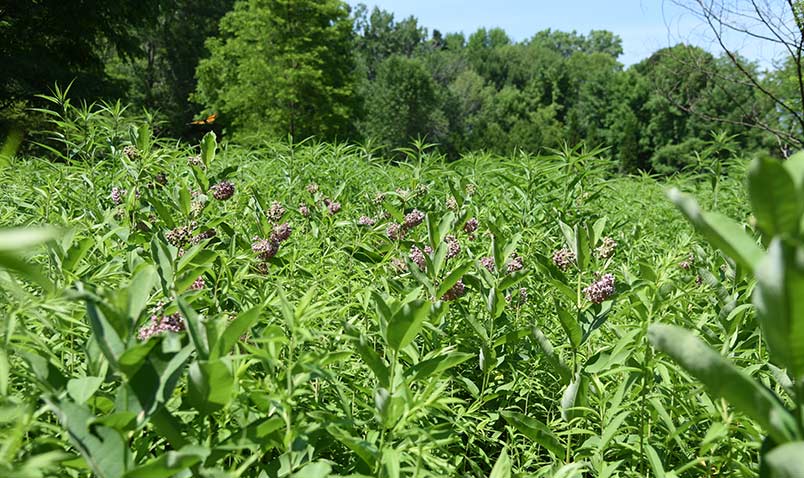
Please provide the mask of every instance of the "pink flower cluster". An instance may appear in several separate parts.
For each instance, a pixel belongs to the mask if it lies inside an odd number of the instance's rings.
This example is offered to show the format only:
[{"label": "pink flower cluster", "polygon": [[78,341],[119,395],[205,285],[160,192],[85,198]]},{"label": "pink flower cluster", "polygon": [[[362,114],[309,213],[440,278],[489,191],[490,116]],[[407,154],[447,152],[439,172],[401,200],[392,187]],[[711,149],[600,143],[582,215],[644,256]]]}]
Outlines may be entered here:
[{"label": "pink flower cluster", "polygon": [[457,256],[461,251],[461,247],[459,243],[457,238],[453,235],[448,235],[445,237],[445,241],[447,244],[447,253],[446,258],[451,259]]},{"label": "pink flower cluster", "polygon": [[190,289],[195,291],[204,289],[205,285],[205,282],[202,276],[199,276],[193,283],[190,287]]},{"label": "pink flower cluster", "polygon": [[372,218],[364,215],[359,217],[358,222],[359,225],[369,227],[374,225],[376,221]]},{"label": "pink flower cluster", "polygon": [[463,230],[467,233],[472,234],[478,229],[479,223],[477,219],[478,218],[472,217],[464,224]]},{"label": "pink flower cluster", "polygon": [[127,193],[127,190],[122,188],[117,187],[113,187],[111,190],[110,197],[112,201],[115,205],[120,205],[123,201],[123,199]]},{"label": "pink flower cluster", "polygon": [[386,234],[389,239],[394,240],[400,240],[405,236],[405,231],[401,225],[397,223],[389,223],[386,228]]},{"label": "pink flower cluster", "polygon": [[462,280],[458,280],[441,298],[441,300],[446,301],[453,301],[465,295],[465,286]]},{"label": "pink flower cluster", "polygon": [[480,259],[480,264],[488,270],[488,271],[493,273],[495,269],[495,262],[493,257],[488,256]]},{"label": "pink flower cluster", "polygon": [[522,270],[524,267],[523,258],[515,253],[511,257],[507,265],[507,273],[511,273]]},{"label": "pink flower cluster", "polygon": [[595,249],[595,252],[598,258],[605,260],[611,258],[614,254],[617,246],[617,242],[609,236],[603,238],[602,244]]},{"label": "pink flower cluster", "polygon": [[231,198],[235,192],[235,188],[234,184],[227,180],[223,180],[215,185],[211,187],[212,194],[215,199],[223,201]]},{"label": "pink flower cluster", "polygon": [[410,260],[416,264],[420,268],[418,269],[424,270],[426,266],[426,260],[424,252],[415,245],[411,247],[409,255]]},{"label": "pink flower cluster", "polygon": [[690,270],[694,264],[695,262],[695,257],[693,253],[690,253],[687,259],[683,261],[682,261],[678,264],[681,269],[686,270]]},{"label": "pink flower cluster", "polygon": [[314,182],[310,183],[306,186],[307,193],[314,194],[319,191],[319,187],[317,183]]},{"label": "pink flower cluster", "polygon": [[299,213],[304,217],[308,217],[310,216],[310,212],[309,208],[306,204],[302,203],[300,203],[298,210]]},{"label": "pink flower cluster", "polygon": [[166,332],[172,332],[177,333],[185,330],[185,323],[183,318],[180,313],[175,313],[170,315],[164,316],[152,315],[149,323],[141,328],[138,333],[139,340],[144,341],[148,340],[151,337]]},{"label": "pink flower cluster", "polygon": [[266,217],[272,222],[277,223],[281,220],[286,211],[285,207],[277,201],[273,201],[271,205],[266,213]]},{"label": "pink flower cluster", "polygon": [[565,272],[569,269],[572,264],[576,261],[576,257],[574,253],[570,250],[566,248],[561,249],[557,250],[553,253],[552,260],[556,267]]},{"label": "pink flower cluster", "polygon": [[415,228],[423,222],[425,215],[420,211],[415,209],[405,215],[404,220],[403,227],[409,230]]},{"label": "pink flower cluster", "polygon": [[583,290],[585,295],[588,300],[596,304],[600,304],[611,297],[615,293],[615,289],[614,285],[615,279],[613,275],[608,272],[588,286]]},{"label": "pink flower cluster", "polygon": [[341,210],[341,204],[338,202],[331,201],[330,199],[325,198],[323,201],[327,208],[329,215],[333,215],[337,213]]}]

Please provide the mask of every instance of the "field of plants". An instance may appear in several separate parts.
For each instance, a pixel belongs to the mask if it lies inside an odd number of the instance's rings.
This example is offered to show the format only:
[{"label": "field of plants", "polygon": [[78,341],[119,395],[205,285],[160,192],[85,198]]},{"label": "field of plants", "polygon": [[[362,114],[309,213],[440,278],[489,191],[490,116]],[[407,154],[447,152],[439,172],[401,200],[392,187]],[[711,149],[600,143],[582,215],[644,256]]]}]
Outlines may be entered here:
[{"label": "field of plants", "polygon": [[0,477],[188,477],[628,477],[801,476],[803,339],[801,230],[804,159],[795,157],[785,163],[701,154],[696,169],[660,182],[647,176],[615,177],[595,150],[567,149],[540,156],[471,154],[450,163],[420,143],[402,152],[407,159],[392,164],[363,146],[272,142],[250,149],[219,142],[210,132],[196,145],[155,138],[148,122],[113,104],[76,107],[52,97],[51,134],[44,157],[7,157],[0,175]]}]

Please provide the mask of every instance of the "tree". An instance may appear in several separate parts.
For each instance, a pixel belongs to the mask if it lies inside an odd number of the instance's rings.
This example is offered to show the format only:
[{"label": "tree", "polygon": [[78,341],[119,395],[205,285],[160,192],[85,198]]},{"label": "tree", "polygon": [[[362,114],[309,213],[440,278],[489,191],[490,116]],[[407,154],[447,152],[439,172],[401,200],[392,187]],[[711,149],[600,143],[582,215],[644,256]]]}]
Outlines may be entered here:
[{"label": "tree", "polygon": [[389,148],[408,146],[411,140],[421,137],[431,142],[441,140],[446,134],[446,121],[439,107],[435,83],[421,60],[408,58],[401,55],[393,55],[379,65],[376,79],[370,85],[366,99],[366,115],[361,124],[361,131],[364,137],[372,139]]},{"label": "tree", "polygon": [[208,111],[218,111],[241,137],[250,134],[289,135],[295,138],[315,136],[330,139],[349,134],[354,91],[353,25],[347,4],[338,0],[238,0],[233,10],[221,19],[219,36],[208,40],[209,58],[201,60],[196,71],[198,86],[193,99],[204,105]]},{"label": "tree", "polygon": [[[788,120],[779,123],[762,116],[755,116],[742,121],[744,125],[760,129],[775,136],[784,152],[791,146],[799,148],[804,147],[804,71],[801,66],[804,53],[804,1],[795,0],[671,0],[685,8],[703,21],[726,56],[739,73],[739,81],[748,85],[773,104],[774,108],[781,112]],[[784,94],[771,83],[766,82],[762,72],[740,55],[739,47],[747,41],[780,51],[785,60],[781,63],[788,65],[790,75],[788,79],[794,87]]]}]

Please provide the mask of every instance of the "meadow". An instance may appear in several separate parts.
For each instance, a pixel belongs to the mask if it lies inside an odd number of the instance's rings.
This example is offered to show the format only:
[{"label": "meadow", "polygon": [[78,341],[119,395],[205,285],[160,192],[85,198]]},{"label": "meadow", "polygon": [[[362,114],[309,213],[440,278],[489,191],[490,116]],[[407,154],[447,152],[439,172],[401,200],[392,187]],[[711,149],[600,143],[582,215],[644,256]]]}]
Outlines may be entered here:
[{"label": "meadow", "polygon": [[699,154],[697,166],[668,178],[617,175],[601,151],[567,147],[540,155],[471,153],[451,162],[423,143],[415,143],[393,162],[362,145],[271,141],[248,148],[220,141],[210,132],[196,145],[154,136],[148,119],[113,104],[76,106],[52,97],[51,134],[43,154],[8,157],[0,172],[0,470],[3,477],[385,477],[709,477],[796,476],[802,428],[797,396],[800,265],[796,255],[801,219],[802,160],[775,161]]}]

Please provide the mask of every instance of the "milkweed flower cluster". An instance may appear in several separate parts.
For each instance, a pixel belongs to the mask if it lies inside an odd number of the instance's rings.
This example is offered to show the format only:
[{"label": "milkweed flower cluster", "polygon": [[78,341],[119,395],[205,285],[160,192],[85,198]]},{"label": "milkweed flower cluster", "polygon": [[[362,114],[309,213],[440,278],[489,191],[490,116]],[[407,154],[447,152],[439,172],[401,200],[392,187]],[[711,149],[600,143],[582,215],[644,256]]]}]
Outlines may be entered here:
[{"label": "milkweed flower cluster", "polygon": [[515,253],[513,253],[507,265],[507,273],[511,273],[522,270],[524,267],[523,258]]},{"label": "milkweed flower cluster", "polygon": [[424,270],[426,266],[426,259],[423,251],[415,245],[411,247],[409,255],[410,260],[416,264],[420,268],[418,269]]},{"label": "milkweed flower cluster", "polygon": [[420,198],[426,196],[429,191],[429,187],[426,183],[420,183],[416,186],[415,191],[415,195]]},{"label": "milkweed flower cluster", "polygon": [[215,185],[211,187],[212,195],[217,200],[226,200],[230,199],[233,195],[235,191],[234,184],[227,180],[223,180]]},{"label": "milkweed flower cluster", "polygon": [[683,261],[681,261],[678,265],[681,269],[686,270],[690,270],[694,264],[695,263],[695,259],[694,254],[690,253],[687,259]]},{"label": "milkweed flower cluster", "polygon": [[298,208],[298,212],[304,217],[309,217],[310,215],[310,211],[307,205],[303,203],[301,203]]},{"label": "milkweed flower cluster", "polygon": [[179,312],[166,316],[152,315],[149,323],[141,328],[138,333],[138,339],[141,341],[145,341],[154,336],[166,332],[172,332],[177,333],[185,330],[185,323],[183,318]]},{"label": "milkweed flower cluster", "polygon": [[123,201],[123,199],[127,193],[127,190],[122,188],[117,187],[113,187],[110,193],[110,197],[112,201],[115,205],[120,205]]},{"label": "milkweed flower cluster", "polygon": [[[527,289],[523,287],[519,289],[517,296],[517,301],[516,303],[519,307],[527,302],[528,296]],[[513,294],[508,293],[505,298],[506,302],[510,303],[513,302],[514,298]]]},{"label": "milkweed flower cluster", "polygon": [[602,275],[602,276],[584,289],[583,292],[588,300],[596,304],[600,304],[609,298],[615,293],[615,289],[614,285],[615,279],[613,275],[609,273]]},{"label": "milkweed flower cluster", "polygon": [[279,243],[283,242],[289,238],[291,234],[292,230],[288,223],[282,223],[274,227],[270,237],[272,241]]},{"label": "milkweed flower cluster", "polygon": [[203,167],[204,165],[203,161],[200,155],[194,155],[187,158],[187,164],[190,166]]},{"label": "milkweed flower cluster", "polygon": [[284,215],[286,211],[285,207],[281,203],[277,201],[273,201],[266,213],[266,217],[272,222],[276,223],[280,221]]},{"label": "milkweed flower cluster", "polygon": [[198,244],[203,241],[214,237],[217,235],[217,231],[213,228],[214,229],[209,229],[191,238],[190,241],[193,244]]},{"label": "milkweed flower cluster", "polygon": [[617,242],[612,238],[607,236],[603,238],[602,244],[595,249],[595,252],[598,258],[605,260],[611,258],[614,254],[617,246]]},{"label": "milkweed flower cluster", "polygon": [[478,229],[479,223],[477,219],[478,218],[472,217],[465,223],[463,228],[464,232],[471,234],[475,232]]},{"label": "milkweed flower cluster", "polygon": [[205,285],[205,282],[202,276],[199,276],[193,283],[190,287],[190,289],[195,291],[204,289]]},{"label": "milkweed flower cluster", "polygon": [[412,229],[416,227],[422,223],[425,217],[423,213],[417,209],[412,210],[412,211],[405,215],[404,220],[403,226],[407,229]]},{"label": "milkweed flower cluster", "polygon": [[255,236],[252,240],[252,251],[257,254],[260,259],[264,261],[270,260],[277,253],[279,244],[270,239],[260,238],[259,236]]},{"label": "milkweed flower cluster", "polygon": [[374,225],[376,221],[372,218],[364,215],[359,217],[358,221],[358,225],[365,226],[369,227]]},{"label": "milkweed flower cluster", "polygon": [[475,184],[471,183],[467,183],[465,187],[465,191],[468,196],[473,196],[476,192],[477,188]]},{"label": "milkweed flower cluster", "polygon": [[555,266],[561,270],[566,272],[576,259],[575,253],[565,247],[561,249],[557,250],[553,253],[552,259]]},{"label": "milkweed flower cluster", "polygon": [[405,233],[404,229],[400,224],[396,223],[389,223],[386,228],[386,234],[389,239],[394,240],[400,240],[404,237]]},{"label": "milkweed flower cluster", "polygon": [[457,238],[453,235],[448,235],[445,237],[445,241],[447,244],[447,253],[446,258],[451,259],[459,255],[461,251],[461,247],[459,242]]},{"label": "milkweed flower cluster", "polygon": [[180,248],[186,244],[190,239],[191,234],[193,229],[195,229],[196,225],[194,222],[189,225],[185,226],[179,226],[174,228],[166,233],[165,232],[165,237],[168,242],[172,245],[176,247]]},{"label": "milkweed flower cluster", "polygon": [[491,257],[487,256],[480,259],[480,264],[488,270],[488,271],[493,273],[495,269],[495,262],[493,257]]},{"label": "milkweed flower cluster", "polygon": [[319,191],[319,187],[317,183],[314,182],[310,183],[306,186],[307,193],[314,194]]},{"label": "milkweed flower cluster", "polygon": [[458,207],[457,201],[454,196],[450,196],[446,201],[445,205],[448,210],[455,211],[459,208]]},{"label": "milkweed flower cluster", "polygon": [[341,210],[341,203],[329,200],[330,199],[324,199],[324,204],[326,205],[329,215],[333,215],[337,213]]},{"label": "milkweed flower cluster", "polygon": [[139,158],[140,154],[138,150],[135,146],[131,145],[126,145],[123,150],[123,154],[130,160],[133,161]]},{"label": "milkweed flower cluster", "polygon": [[453,301],[465,295],[465,286],[462,280],[458,280],[441,298],[441,300],[446,301]]},{"label": "milkweed flower cluster", "polygon": [[399,258],[395,258],[391,260],[391,265],[397,272],[402,273],[407,271],[407,264],[401,259]]}]

